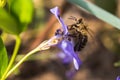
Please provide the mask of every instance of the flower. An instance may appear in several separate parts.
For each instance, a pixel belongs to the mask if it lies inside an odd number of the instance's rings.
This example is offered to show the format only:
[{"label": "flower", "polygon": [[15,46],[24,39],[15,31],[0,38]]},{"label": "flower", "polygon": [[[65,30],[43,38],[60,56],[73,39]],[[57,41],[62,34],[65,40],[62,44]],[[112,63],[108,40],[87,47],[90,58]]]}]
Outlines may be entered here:
[{"label": "flower", "polygon": [[58,7],[56,7],[51,9],[50,8],[51,13],[53,13],[58,20],[60,24],[61,24],[64,31],[64,34],[67,34],[68,32],[67,26],[65,25],[61,17],[60,18],[60,13]]},{"label": "flower", "polygon": [[62,30],[60,29],[57,30],[55,34],[56,37],[60,40],[58,44],[57,45],[65,54],[65,55],[69,57],[69,59],[67,60],[71,61],[72,60],[74,64],[75,69],[78,70],[81,63],[81,60],[79,58],[77,53],[75,53],[74,49],[74,45],[73,45],[71,40],[70,42],[68,35],[66,34],[69,34],[67,27],[64,23],[61,17],[60,18],[60,13],[58,7],[56,7],[49,10],[55,15],[56,19],[57,18],[59,22],[62,26]]}]

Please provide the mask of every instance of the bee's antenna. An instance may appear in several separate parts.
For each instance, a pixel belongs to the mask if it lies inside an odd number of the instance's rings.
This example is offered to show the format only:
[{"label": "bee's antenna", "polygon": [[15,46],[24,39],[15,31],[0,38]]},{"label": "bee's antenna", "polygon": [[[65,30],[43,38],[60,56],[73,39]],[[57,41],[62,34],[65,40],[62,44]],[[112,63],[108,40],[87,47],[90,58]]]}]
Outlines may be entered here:
[{"label": "bee's antenna", "polygon": [[73,19],[71,20],[77,21],[77,18],[73,16],[71,16],[67,19]]}]

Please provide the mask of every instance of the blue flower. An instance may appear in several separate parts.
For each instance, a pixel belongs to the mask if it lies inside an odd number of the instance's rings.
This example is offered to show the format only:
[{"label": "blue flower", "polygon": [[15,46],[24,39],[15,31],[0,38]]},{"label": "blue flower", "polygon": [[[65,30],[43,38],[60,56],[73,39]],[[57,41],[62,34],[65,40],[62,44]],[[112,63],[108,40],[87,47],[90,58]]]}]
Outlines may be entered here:
[{"label": "blue flower", "polygon": [[67,27],[64,23],[61,17],[60,18],[60,13],[58,7],[56,7],[49,10],[55,15],[55,16],[58,20],[62,27],[62,31],[61,29],[58,29],[55,36],[61,41],[56,45],[66,54],[64,55],[68,56],[68,59],[64,59],[67,60],[71,61],[72,60],[74,64],[75,69],[78,70],[81,63],[81,60],[79,58],[77,53],[75,53],[74,48],[74,44],[73,46],[72,41],[69,40],[67,34],[69,34]]},{"label": "blue flower", "polygon": [[60,18],[60,13],[58,7],[56,7],[49,10],[55,15],[55,16],[58,20],[60,24],[61,24],[64,31],[64,34],[67,34],[68,32],[67,26],[65,25],[61,17]]}]

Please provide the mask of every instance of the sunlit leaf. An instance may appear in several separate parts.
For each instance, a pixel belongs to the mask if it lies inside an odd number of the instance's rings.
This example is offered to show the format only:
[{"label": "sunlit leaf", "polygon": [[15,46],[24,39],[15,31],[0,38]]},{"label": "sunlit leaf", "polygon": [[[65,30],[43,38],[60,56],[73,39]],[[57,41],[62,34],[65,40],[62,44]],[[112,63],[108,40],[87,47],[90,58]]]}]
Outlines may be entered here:
[{"label": "sunlit leaf", "polygon": [[6,3],[6,0],[0,0],[0,7],[4,7]]},{"label": "sunlit leaf", "polygon": [[83,8],[87,11],[89,12],[98,18],[110,24],[119,29],[120,29],[120,19],[106,11],[99,7],[91,3],[86,0],[67,0],[70,1],[72,3],[76,4]]},{"label": "sunlit leaf", "polygon": [[16,34],[16,35],[19,34],[19,30],[18,25],[16,21],[9,13],[4,10],[6,9],[0,8],[0,28],[4,31],[5,31],[9,33]]},{"label": "sunlit leaf", "polygon": [[33,13],[33,4],[32,0],[12,0],[11,7],[12,11],[19,17],[20,21],[24,23],[28,23],[31,22]]},{"label": "sunlit leaf", "polygon": [[33,4],[32,0],[9,0],[9,6],[10,4],[9,8],[10,6],[10,11],[16,16],[17,16],[21,24],[20,23],[21,27],[20,25],[21,30],[24,30],[26,28],[26,24],[28,24],[32,21],[33,11]]},{"label": "sunlit leaf", "polygon": [[2,41],[1,36],[0,39],[0,79],[6,69],[8,64],[8,58],[7,54],[6,49]]}]

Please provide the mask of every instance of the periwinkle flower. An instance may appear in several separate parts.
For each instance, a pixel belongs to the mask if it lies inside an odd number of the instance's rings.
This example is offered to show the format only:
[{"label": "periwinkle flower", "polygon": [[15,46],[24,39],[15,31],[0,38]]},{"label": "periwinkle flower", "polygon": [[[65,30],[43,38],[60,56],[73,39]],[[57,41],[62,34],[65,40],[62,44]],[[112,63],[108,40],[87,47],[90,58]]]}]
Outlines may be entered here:
[{"label": "periwinkle flower", "polygon": [[56,7],[49,10],[55,15],[55,16],[58,20],[60,24],[61,24],[64,31],[64,34],[67,34],[68,32],[67,26],[65,25],[61,17],[60,18],[60,13],[58,7]]},{"label": "periwinkle flower", "polygon": [[60,40],[58,44],[56,45],[66,54],[64,55],[69,56],[64,58],[70,58],[66,60],[73,61],[75,69],[78,70],[81,63],[80,59],[79,58],[77,53],[75,53],[74,49],[74,45],[73,45],[71,40],[69,40],[70,36],[69,38],[67,34],[69,34],[67,27],[64,23],[61,17],[60,18],[60,13],[58,7],[54,7],[56,8],[53,8],[50,10],[55,16],[58,20],[62,27],[62,29],[58,29],[55,34],[56,38],[58,38]]}]

